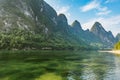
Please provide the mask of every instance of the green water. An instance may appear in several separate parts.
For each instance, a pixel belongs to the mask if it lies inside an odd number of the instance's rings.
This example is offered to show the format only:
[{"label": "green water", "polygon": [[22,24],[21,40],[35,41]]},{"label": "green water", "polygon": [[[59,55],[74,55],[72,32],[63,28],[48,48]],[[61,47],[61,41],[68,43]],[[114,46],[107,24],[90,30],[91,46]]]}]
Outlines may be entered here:
[{"label": "green water", "polygon": [[0,80],[120,80],[120,56],[115,55],[108,53],[101,53],[94,51],[15,51],[1,51],[0,54]]}]

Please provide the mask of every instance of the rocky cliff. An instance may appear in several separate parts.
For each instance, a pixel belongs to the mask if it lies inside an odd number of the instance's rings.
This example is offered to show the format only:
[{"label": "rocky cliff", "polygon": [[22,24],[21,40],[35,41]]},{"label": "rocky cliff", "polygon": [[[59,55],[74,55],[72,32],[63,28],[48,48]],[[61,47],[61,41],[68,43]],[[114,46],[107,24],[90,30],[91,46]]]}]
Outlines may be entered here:
[{"label": "rocky cliff", "polygon": [[[57,15],[56,11],[43,0],[0,0],[0,34],[1,32],[0,38],[1,36],[0,44],[2,45],[0,48],[6,48],[7,43],[10,45],[9,48],[13,47],[16,48],[16,46],[19,47],[28,47],[36,47],[37,45],[37,48],[48,47],[67,47],[71,48],[76,47],[82,48],[94,46],[95,47],[112,47],[115,42],[115,39],[111,31],[107,32],[99,22],[96,22],[91,29],[92,30],[83,30],[80,23],[76,20],[74,21],[72,25],[70,25],[68,24],[66,16],[63,14],[61,14]],[[15,44],[19,44],[20,45],[15,45]],[[2,43],[4,42],[5,44]],[[8,34],[9,32],[9,36]]]},{"label": "rocky cliff", "polygon": [[113,35],[111,31],[109,31],[107,32],[99,22],[95,22],[95,23],[91,29],[91,32],[100,39],[103,43],[104,44],[110,47],[114,45],[116,41],[116,40]]}]

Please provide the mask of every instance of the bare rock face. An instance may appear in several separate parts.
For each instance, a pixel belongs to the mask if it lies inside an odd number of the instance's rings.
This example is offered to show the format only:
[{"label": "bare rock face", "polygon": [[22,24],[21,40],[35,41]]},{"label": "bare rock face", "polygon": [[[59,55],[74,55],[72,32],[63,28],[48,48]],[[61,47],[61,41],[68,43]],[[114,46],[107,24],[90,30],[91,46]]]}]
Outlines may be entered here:
[{"label": "bare rock face", "polygon": [[[9,32],[16,29],[22,29],[26,31],[29,31],[35,34],[35,33],[40,34],[44,34],[48,36],[49,36],[54,39],[53,41],[53,43],[56,38],[56,42],[61,41],[58,39],[63,39],[63,42],[68,43],[73,43],[72,45],[76,44],[77,46],[83,44],[81,45],[86,45],[86,43],[88,43],[87,45],[93,45],[97,46],[102,44],[103,45],[108,45],[105,47],[110,47],[115,43],[115,39],[111,31],[107,32],[99,22],[96,22],[91,29],[92,30],[88,30],[84,31],[82,28],[80,23],[76,20],[74,21],[72,25],[70,25],[68,24],[66,16],[63,14],[57,15],[56,11],[43,0],[0,0],[0,33],[4,32]],[[117,40],[120,40],[120,37],[118,36],[117,35]],[[51,35],[52,33],[52,37]]]},{"label": "bare rock face", "polygon": [[0,30],[3,31],[9,31],[14,28],[23,28],[23,29],[35,32],[44,32],[42,31],[46,28],[48,28],[49,31],[52,32],[52,29],[50,28],[54,28],[57,24],[56,19],[57,21],[57,14],[54,9],[47,4],[47,3],[42,0],[0,0]]},{"label": "bare rock face", "polygon": [[95,22],[95,23],[91,29],[91,32],[96,36],[101,39],[102,42],[106,44],[109,44],[109,46],[113,46],[116,40],[115,39],[111,31],[109,31],[107,32],[99,22]]}]

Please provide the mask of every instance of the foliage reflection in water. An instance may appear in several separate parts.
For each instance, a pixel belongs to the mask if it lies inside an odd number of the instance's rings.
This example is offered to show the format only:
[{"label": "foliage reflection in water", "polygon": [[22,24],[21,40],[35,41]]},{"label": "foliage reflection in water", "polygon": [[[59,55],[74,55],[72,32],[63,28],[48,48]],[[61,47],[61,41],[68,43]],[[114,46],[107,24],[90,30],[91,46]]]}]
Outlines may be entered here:
[{"label": "foliage reflection in water", "polygon": [[94,51],[1,51],[0,54],[0,80],[119,80],[120,78],[119,73],[120,75],[120,57],[109,53],[101,53]]}]

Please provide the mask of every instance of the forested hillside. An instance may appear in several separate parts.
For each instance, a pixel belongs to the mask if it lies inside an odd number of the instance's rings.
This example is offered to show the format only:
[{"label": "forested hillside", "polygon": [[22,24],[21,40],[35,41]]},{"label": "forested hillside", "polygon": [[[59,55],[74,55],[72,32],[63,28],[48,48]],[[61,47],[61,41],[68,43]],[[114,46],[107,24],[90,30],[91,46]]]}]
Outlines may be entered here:
[{"label": "forested hillside", "polygon": [[[63,14],[61,14],[57,15],[56,11],[43,0],[0,0],[0,49],[79,49],[83,50],[84,49],[88,49],[97,48],[95,49],[102,48],[112,48],[114,43],[116,42],[116,40],[112,34],[112,32],[107,32],[99,22],[95,22],[95,23],[91,29],[92,30],[83,30],[81,25],[79,21],[75,20],[72,25],[70,25],[68,24],[66,16]],[[97,34],[99,33],[100,35]]]}]

